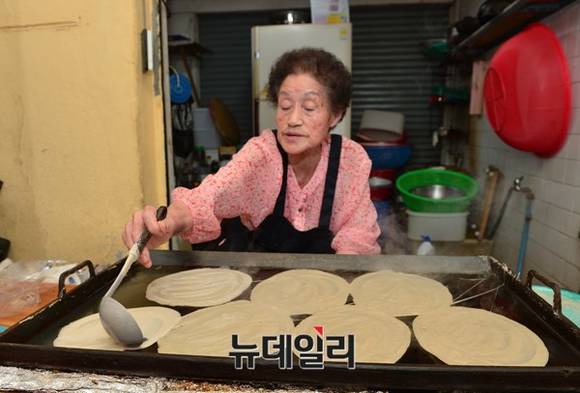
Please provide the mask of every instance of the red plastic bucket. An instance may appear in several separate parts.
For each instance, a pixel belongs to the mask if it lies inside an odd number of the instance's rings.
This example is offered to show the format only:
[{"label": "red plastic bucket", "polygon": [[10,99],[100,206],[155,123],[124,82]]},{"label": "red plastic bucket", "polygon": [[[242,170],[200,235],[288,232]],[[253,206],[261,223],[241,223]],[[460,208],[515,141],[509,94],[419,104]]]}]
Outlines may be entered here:
[{"label": "red plastic bucket", "polygon": [[570,119],[571,105],[571,85],[567,61],[559,41],[554,32],[542,23],[535,23],[504,43],[493,56],[484,82],[484,93],[487,116],[493,128],[502,140],[516,149],[535,153],[540,156],[547,157],[554,155],[561,149],[567,137]]},{"label": "red plastic bucket", "polygon": [[370,192],[370,196],[372,201],[380,201],[387,200],[392,195],[393,187],[393,182],[390,180],[378,177],[370,177],[369,180]]},{"label": "red plastic bucket", "polygon": [[393,183],[395,183],[397,173],[397,169],[371,169],[369,177],[378,177],[389,180]]}]

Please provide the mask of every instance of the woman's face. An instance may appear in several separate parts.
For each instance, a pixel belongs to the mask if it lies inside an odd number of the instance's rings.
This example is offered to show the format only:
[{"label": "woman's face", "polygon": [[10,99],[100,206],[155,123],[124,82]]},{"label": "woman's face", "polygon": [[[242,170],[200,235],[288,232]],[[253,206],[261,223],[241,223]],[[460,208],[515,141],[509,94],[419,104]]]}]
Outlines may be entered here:
[{"label": "woman's face", "polygon": [[280,144],[289,155],[306,155],[310,152],[318,152],[322,142],[328,135],[330,129],[336,125],[340,119],[339,115],[332,114],[329,100],[326,94],[324,87],[308,74],[291,74],[283,81],[278,94],[278,102],[276,116],[276,122]]}]

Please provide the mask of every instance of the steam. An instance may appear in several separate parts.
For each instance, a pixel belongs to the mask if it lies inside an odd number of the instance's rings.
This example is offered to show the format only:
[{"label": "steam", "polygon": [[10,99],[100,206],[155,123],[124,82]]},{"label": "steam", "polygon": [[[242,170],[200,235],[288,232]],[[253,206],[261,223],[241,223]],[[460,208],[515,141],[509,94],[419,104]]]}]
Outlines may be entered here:
[{"label": "steam", "polygon": [[379,238],[379,244],[381,247],[383,254],[392,255],[396,255],[413,254],[411,244],[408,238],[407,234],[402,225],[397,218],[397,214],[393,213],[379,218],[378,223],[381,230],[381,235]]}]

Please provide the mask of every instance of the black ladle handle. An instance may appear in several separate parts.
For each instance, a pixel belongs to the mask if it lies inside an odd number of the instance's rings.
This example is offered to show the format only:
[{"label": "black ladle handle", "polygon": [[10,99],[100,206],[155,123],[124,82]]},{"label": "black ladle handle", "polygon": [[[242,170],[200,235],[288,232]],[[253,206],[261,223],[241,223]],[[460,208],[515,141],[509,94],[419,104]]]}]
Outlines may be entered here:
[{"label": "black ladle handle", "polygon": [[[137,242],[137,243],[139,254],[141,253],[150,239],[152,235],[149,231],[145,226],[141,235]],[[165,206],[161,206],[156,210],[156,215],[157,221],[160,221],[165,219],[167,214],[167,207]]]}]

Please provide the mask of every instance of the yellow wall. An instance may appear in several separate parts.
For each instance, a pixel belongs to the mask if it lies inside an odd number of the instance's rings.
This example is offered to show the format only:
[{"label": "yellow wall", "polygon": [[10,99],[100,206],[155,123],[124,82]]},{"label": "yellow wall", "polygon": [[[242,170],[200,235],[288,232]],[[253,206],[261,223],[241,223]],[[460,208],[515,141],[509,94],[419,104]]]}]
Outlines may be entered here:
[{"label": "yellow wall", "polygon": [[146,22],[151,28],[156,0],[148,0],[146,11],[142,0],[20,0],[0,2],[0,179],[5,182],[0,194],[0,236],[12,241],[11,258],[15,260],[46,259],[63,259],[74,262],[89,258],[96,263],[111,263],[127,251],[120,240],[122,228],[133,212],[144,204],[166,203],[166,188],[162,101],[159,71],[142,74],[140,32]]}]

